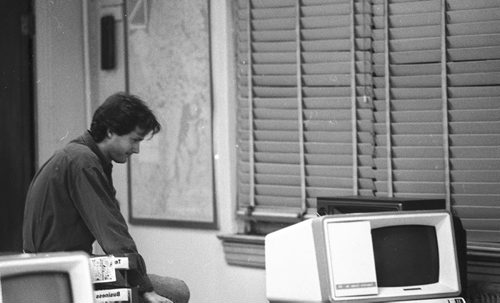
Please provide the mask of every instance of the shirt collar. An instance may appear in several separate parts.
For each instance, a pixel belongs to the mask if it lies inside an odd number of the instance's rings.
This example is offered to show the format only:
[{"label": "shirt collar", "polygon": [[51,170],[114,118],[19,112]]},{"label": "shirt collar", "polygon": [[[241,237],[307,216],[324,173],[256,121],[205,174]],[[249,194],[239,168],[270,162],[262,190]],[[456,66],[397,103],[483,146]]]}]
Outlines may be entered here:
[{"label": "shirt collar", "polygon": [[[81,143],[82,143],[87,146],[97,155],[101,162],[105,171],[109,171],[110,172],[113,166],[111,161],[106,158],[97,145],[95,141],[90,133],[90,131],[86,131],[80,138],[81,138]],[[74,141],[78,141],[78,139]]]}]

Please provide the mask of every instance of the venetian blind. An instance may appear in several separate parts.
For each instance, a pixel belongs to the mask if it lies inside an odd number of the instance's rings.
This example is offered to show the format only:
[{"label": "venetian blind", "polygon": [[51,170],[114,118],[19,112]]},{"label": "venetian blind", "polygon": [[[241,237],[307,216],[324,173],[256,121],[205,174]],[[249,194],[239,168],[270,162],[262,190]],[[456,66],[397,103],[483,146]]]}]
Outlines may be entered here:
[{"label": "venetian blind", "polygon": [[239,0],[237,11],[237,43],[238,161],[238,214],[249,221],[296,221],[316,213],[316,196],[358,195],[373,195],[373,137],[371,89],[371,7],[367,1],[335,0],[255,0],[249,1]]},{"label": "venetian blind", "polygon": [[500,219],[500,90],[500,22],[500,2],[492,0],[469,1],[463,0],[437,0],[423,1],[395,0],[373,0],[374,24],[374,68],[376,139],[376,195],[441,197],[446,198],[449,208],[459,215],[467,232],[469,251],[479,251],[498,250]]},{"label": "venetian blind", "polygon": [[495,0],[437,0],[297,1],[293,0],[251,1],[239,0],[237,9],[238,67],[238,212],[243,218],[255,221],[295,221],[314,213],[316,196],[362,195],[428,197],[446,198],[449,209],[459,215],[467,231],[469,250],[497,250],[500,226],[500,20],[500,3]]},{"label": "venetian blind", "polygon": [[392,1],[374,0],[374,25],[375,114],[376,128],[376,176],[377,196],[414,196],[444,198],[446,190],[447,162],[444,157],[447,151],[444,141],[446,137],[446,128],[443,124],[443,103],[446,97],[442,89],[442,72],[443,66],[442,45],[442,17],[440,0],[420,1]]},{"label": "venetian blind", "polygon": [[493,0],[470,1],[460,0],[447,0],[447,34],[448,58],[447,62],[448,80],[448,109],[450,137],[451,195],[453,207],[460,217],[467,231],[469,246],[491,246],[493,242],[500,242],[500,94],[500,2]]}]

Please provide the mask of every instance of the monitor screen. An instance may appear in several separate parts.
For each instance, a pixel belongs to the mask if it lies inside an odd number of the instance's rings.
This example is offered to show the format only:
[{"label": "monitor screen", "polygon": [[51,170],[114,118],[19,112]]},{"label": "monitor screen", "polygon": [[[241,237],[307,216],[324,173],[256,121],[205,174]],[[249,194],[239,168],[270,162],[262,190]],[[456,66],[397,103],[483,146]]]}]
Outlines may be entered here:
[{"label": "monitor screen", "polygon": [[62,272],[30,272],[32,273],[19,274],[2,277],[0,281],[1,285],[1,292],[4,302],[35,302],[42,303],[65,302],[72,302],[72,296],[70,280],[68,273]]},{"label": "monitor screen", "polygon": [[380,287],[399,287],[403,286],[408,287],[419,285],[435,283],[439,282],[439,254],[435,226],[415,225],[401,225],[378,228],[372,230],[372,236],[376,273],[379,288]]}]

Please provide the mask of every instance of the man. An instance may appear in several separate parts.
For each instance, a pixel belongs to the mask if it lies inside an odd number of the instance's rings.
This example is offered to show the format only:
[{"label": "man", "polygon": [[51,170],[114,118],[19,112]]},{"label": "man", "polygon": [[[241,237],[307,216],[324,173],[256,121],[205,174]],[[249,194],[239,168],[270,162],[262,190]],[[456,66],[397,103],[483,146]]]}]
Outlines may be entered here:
[{"label": "man", "polygon": [[93,242],[97,241],[106,254],[134,256],[138,261],[137,273],[129,275],[129,283],[138,287],[144,301],[151,302],[187,302],[189,298],[189,291],[183,281],[165,277],[169,285],[160,285],[170,299],[161,296],[154,291],[151,280],[147,274],[143,258],[139,255],[134,241],[129,234],[126,222],[121,214],[112,181],[112,161],[124,164],[133,153],[139,153],[141,141],[148,135],[152,136],[159,132],[161,127],[151,110],[138,97],[122,93],[111,95],[94,113],[91,129],[56,152],[39,170],[32,181],[26,199],[23,229],[23,251],[30,253],[64,251],[84,251],[91,255]]}]

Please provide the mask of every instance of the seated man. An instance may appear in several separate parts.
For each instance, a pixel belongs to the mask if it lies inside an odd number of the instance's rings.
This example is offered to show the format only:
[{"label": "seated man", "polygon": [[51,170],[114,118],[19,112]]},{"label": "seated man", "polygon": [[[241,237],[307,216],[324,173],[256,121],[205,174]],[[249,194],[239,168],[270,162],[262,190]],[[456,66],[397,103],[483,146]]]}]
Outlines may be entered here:
[{"label": "seated man", "polygon": [[160,287],[164,293],[162,297],[154,290],[152,281],[147,273],[143,258],[139,255],[134,241],[128,231],[127,224],[120,211],[112,180],[112,161],[125,164],[131,154],[138,153],[141,141],[148,135],[152,136],[160,131],[161,127],[153,113],[142,100],[135,96],[119,93],[110,96],[95,112],[90,129],[55,153],[39,170],[32,181],[26,199],[23,229],[23,251],[30,253],[64,251],[84,251],[91,255],[93,242],[97,241],[106,254],[138,254],[138,274],[130,275],[129,284],[137,286],[144,302],[188,302],[190,292],[184,282],[171,278],[154,278],[155,282],[165,282]]}]

